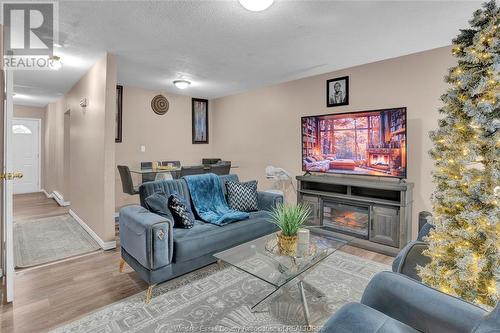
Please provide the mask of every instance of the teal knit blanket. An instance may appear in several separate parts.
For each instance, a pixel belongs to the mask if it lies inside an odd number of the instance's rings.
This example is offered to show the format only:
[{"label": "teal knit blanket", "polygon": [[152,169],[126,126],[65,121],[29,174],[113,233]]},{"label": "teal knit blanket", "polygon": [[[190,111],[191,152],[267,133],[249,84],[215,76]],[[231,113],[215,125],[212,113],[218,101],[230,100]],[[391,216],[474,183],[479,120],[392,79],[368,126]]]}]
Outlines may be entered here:
[{"label": "teal knit blanket", "polygon": [[223,191],[221,182],[218,176],[209,172],[208,174],[185,176],[183,177],[187,183],[195,211],[202,220],[206,222],[221,226],[233,222],[249,218],[249,213],[238,211],[230,209],[226,201]]}]

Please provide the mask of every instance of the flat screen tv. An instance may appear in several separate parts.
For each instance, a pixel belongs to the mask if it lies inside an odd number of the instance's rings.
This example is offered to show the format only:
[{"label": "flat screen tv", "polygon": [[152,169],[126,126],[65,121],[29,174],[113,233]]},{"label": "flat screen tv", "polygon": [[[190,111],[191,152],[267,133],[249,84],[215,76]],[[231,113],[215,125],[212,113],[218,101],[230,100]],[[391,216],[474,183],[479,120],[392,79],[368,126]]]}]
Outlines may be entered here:
[{"label": "flat screen tv", "polygon": [[378,110],[354,112],[302,117],[301,121],[302,139],[302,170],[306,172],[314,172],[357,175],[364,175],[384,177],[406,178],[407,170],[406,107]]}]

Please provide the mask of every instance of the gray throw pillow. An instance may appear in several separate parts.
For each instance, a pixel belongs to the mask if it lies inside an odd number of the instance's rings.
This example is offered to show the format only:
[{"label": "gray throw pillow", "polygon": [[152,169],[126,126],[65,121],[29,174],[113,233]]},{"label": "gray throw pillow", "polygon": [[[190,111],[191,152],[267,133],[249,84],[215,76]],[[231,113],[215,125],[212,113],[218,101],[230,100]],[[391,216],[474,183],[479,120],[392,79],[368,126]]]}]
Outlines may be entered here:
[{"label": "gray throw pillow", "polygon": [[258,210],[257,195],[257,180],[245,182],[239,183],[241,182],[226,181],[225,185],[227,190],[227,196],[229,207],[234,210],[243,211],[245,212],[256,211]]},{"label": "gray throw pillow", "polygon": [[167,204],[167,197],[164,193],[160,192],[156,192],[144,199],[145,203],[147,209],[153,213],[154,213],[163,217],[171,218],[171,214]]}]

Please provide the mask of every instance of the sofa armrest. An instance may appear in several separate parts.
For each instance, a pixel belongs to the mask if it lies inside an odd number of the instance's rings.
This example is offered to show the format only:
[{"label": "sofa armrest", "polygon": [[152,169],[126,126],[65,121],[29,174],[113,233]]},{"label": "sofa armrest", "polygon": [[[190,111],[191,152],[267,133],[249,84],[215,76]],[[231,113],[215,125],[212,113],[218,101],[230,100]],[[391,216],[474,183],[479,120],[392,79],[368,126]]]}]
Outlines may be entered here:
[{"label": "sofa armrest", "polygon": [[258,206],[259,210],[263,210],[270,211],[278,204],[283,202],[283,195],[275,193],[269,192],[263,192],[259,191],[258,193],[257,191],[257,196]]},{"label": "sofa armrest", "polygon": [[430,258],[424,255],[422,252],[428,248],[428,244],[424,242],[420,241],[414,241],[407,244],[398,254],[393,262],[392,267],[392,272],[400,273],[418,281],[421,280],[418,274],[417,270],[417,266],[425,266],[430,262]]},{"label": "sofa armrest", "polygon": [[381,272],[374,276],[363,293],[361,303],[381,312],[422,332],[461,333],[469,333],[486,312],[482,309],[472,304],[460,299],[443,293],[405,276],[397,273],[389,272]]},{"label": "sofa armrest", "polygon": [[137,205],[125,206],[120,211],[119,217],[120,235],[120,243],[123,250],[124,250],[138,262],[147,269],[154,270],[170,264],[173,256],[173,219],[160,216],[150,212],[146,209]]},{"label": "sofa armrest", "polygon": [[334,313],[321,329],[319,333],[344,333],[348,332],[363,333],[419,333],[418,331],[412,328],[407,325],[387,316],[386,315],[367,306],[359,303],[347,303]]}]

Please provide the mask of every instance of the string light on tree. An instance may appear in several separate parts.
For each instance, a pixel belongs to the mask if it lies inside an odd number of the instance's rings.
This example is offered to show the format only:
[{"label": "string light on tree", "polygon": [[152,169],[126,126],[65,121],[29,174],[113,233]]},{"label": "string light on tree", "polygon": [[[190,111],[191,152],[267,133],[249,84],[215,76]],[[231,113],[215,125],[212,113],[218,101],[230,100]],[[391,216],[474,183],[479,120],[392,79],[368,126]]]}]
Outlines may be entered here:
[{"label": "string light on tree", "polygon": [[489,1],[473,15],[470,28],[462,30],[453,42],[452,54],[458,59],[458,65],[451,69],[446,79],[452,86],[442,97],[444,105],[440,110],[443,117],[438,124],[438,129],[430,134],[435,147],[429,152],[435,162],[436,170],[433,177],[437,187],[432,197],[434,228],[428,237],[429,247],[424,253],[432,260],[427,266],[418,268],[419,274],[424,282],[444,292],[484,305],[494,306],[499,299],[496,274],[500,273],[500,184],[500,77],[500,13],[495,1]]}]

